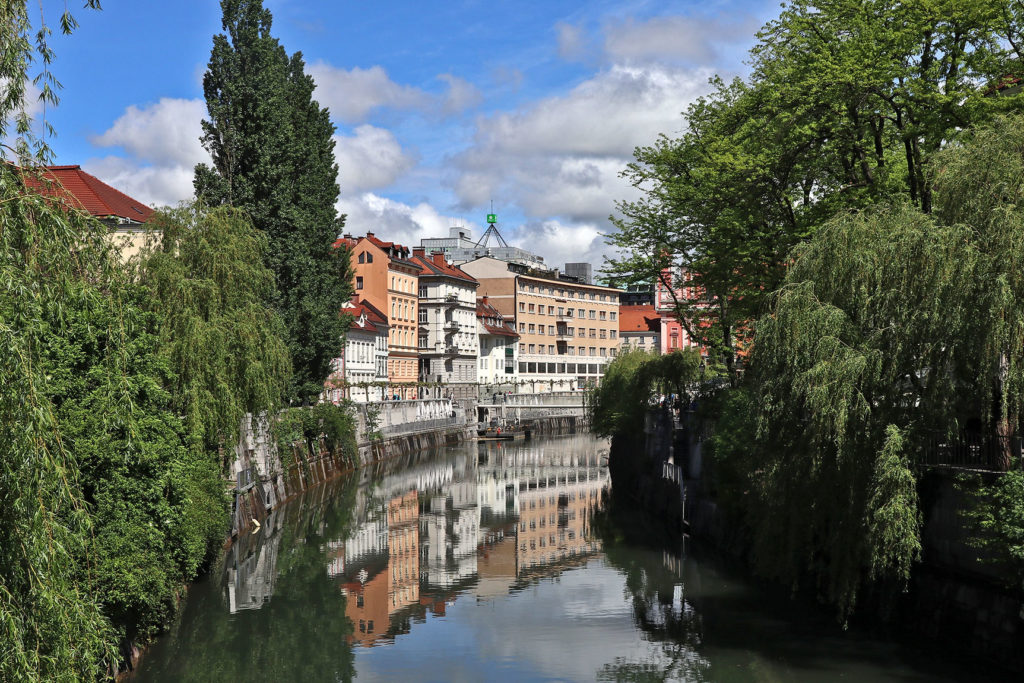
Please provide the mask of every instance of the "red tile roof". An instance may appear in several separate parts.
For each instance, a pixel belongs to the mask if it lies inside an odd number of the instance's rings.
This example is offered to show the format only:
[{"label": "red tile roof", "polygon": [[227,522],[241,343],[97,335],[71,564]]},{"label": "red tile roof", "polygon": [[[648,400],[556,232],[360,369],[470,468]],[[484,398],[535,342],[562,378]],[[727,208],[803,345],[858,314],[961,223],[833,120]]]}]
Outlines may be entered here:
[{"label": "red tile roof", "polygon": [[474,284],[478,284],[477,280],[457,266],[449,265],[441,253],[436,253],[426,256],[424,249],[416,248],[410,261],[421,267],[422,272],[419,277],[430,276],[446,276]]},{"label": "red tile roof", "polygon": [[620,333],[637,332],[656,332],[660,330],[660,316],[656,311],[653,305],[633,305],[631,306],[621,306],[619,310],[619,327]]},{"label": "red tile roof", "polygon": [[[488,334],[502,336],[519,338],[519,336],[511,326],[493,306],[489,304],[486,296],[477,300],[476,315]],[[493,325],[486,322],[488,318],[497,320],[499,325]]]},{"label": "red tile roof", "polygon": [[[355,294],[350,301],[345,303],[342,307],[341,312],[350,314],[354,317],[350,327],[354,329],[363,330],[371,332],[377,331],[378,326],[382,326],[387,327],[388,321],[382,312],[381,312],[369,302],[364,300],[360,300],[359,294]],[[366,316],[366,325],[360,325],[359,323],[364,313]]]},{"label": "red tile roof", "polygon": [[26,176],[26,185],[41,190],[43,194],[62,197],[64,200],[98,218],[116,218],[127,219],[141,224],[148,221],[154,210],[84,171],[78,165],[46,166],[43,180],[53,184],[45,187],[39,180],[30,176]]}]

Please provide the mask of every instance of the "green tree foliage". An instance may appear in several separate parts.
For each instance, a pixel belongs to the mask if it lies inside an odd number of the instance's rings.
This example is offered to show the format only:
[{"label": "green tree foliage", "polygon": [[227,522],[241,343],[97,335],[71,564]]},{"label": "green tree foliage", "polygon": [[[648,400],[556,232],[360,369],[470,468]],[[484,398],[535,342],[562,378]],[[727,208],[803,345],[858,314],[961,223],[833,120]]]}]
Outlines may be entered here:
[{"label": "green tree foliage", "polygon": [[196,195],[210,205],[227,204],[246,210],[269,241],[264,261],[275,274],[277,288],[273,303],[285,322],[294,371],[289,398],[306,401],[318,395],[329,372],[329,361],[338,355],[346,324],[337,314],[353,289],[348,251],[332,247],[343,225],[334,208],[339,195],[333,151],[333,126],[326,111],[312,97],[315,83],[305,72],[300,52],[290,56],[271,33],[271,15],[260,0],[222,0],[224,34],[216,35],[203,87],[211,120],[203,122],[202,142],[213,158],[213,166],[197,165],[195,176]]},{"label": "green tree foliage", "polygon": [[12,681],[89,679],[114,662],[113,634],[93,591],[95,572],[91,521],[82,493],[75,451],[68,443],[51,392],[52,368],[46,351],[52,340],[66,335],[78,310],[109,307],[113,302],[104,289],[114,276],[100,225],[77,213],[68,211],[26,188],[23,175],[7,164],[0,164],[0,367],[0,533],[0,679]]},{"label": "green tree foliage", "polygon": [[601,384],[590,393],[589,406],[592,430],[602,436],[630,433],[643,423],[646,411],[652,406],[655,392],[672,393],[685,398],[693,382],[699,379],[700,356],[695,350],[687,349],[664,355],[658,355],[639,350],[630,350],[620,355],[606,367],[605,374]]},{"label": "green tree foliage", "polygon": [[991,560],[999,564],[1005,572],[1006,582],[1010,588],[1024,594],[1024,472],[1017,470],[1005,474],[989,485],[983,485],[978,482],[970,482],[973,507],[964,514],[971,526],[974,545],[989,551]]},{"label": "green tree foliage", "polygon": [[935,207],[936,154],[964,129],[986,122],[997,112],[1020,109],[1022,94],[998,89],[1006,76],[1019,74],[1022,10],[999,1],[902,3],[885,0],[796,0],[763,28],[751,53],[753,72],[748,82],[713,83],[713,92],[690,107],[685,114],[686,132],[677,139],[662,137],[655,145],[636,149],[636,160],[623,174],[642,192],[640,200],[620,203],[611,242],[623,250],[623,256],[607,265],[609,273],[634,282],[651,282],[671,266],[684,272],[670,276],[693,283],[697,297],[678,302],[676,313],[692,338],[730,365],[738,329],[761,313],[764,296],[779,286],[790,248],[811,235],[837,213],[905,199],[927,213]]},{"label": "green tree foliage", "polygon": [[160,236],[159,246],[144,253],[139,269],[139,280],[149,291],[150,308],[160,317],[160,352],[172,370],[169,388],[178,414],[184,416],[187,439],[193,447],[210,453],[222,445],[234,445],[244,415],[276,410],[282,403],[292,371],[281,316],[265,304],[274,297],[274,273],[263,264],[268,241],[241,210],[228,207],[210,209],[195,205],[156,213],[150,223]]}]

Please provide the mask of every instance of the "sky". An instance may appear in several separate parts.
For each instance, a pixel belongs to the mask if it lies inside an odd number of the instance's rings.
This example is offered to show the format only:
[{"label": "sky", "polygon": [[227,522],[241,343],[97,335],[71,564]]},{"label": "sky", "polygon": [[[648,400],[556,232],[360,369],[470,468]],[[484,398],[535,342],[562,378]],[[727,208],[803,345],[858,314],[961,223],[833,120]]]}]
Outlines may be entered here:
[{"label": "sky", "polygon": [[[341,196],[336,209],[347,215],[345,232],[360,236],[368,232],[412,247],[424,237],[447,236],[450,226],[464,226],[481,237],[492,205],[505,240],[541,255],[550,266],[586,260],[598,269],[611,248],[604,242],[617,201],[637,198],[636,190],[620,177],[636,148],[684,131],[683,110],[709,89],[709,78],[746,75],[745,58],[759,27],[779,13],[779,3],[757,0],[574,2],[556,0],[507,2],[455,0],[446,3],[265,0],[274,18],[272,31],[289,53],[301,52],[317,87],[314,97],[329,110],[334,124]],[[71,37],[55,36],[53,71],[63,86],[60,105],[44,112],[58,136],[50,142],[59,164],[75,164],[141,201],[155,206],[175,205],[192,197],[193,166],[210,158],[198,140],[206,112],[201,84],[215,33],[222,33],[219,3],[209,0],[179,0],[169,3],[134,0],[102,0],[103,11],[76,10],[79,27]],[[56,27],[65,2],[41,0],[47,22]]]}]

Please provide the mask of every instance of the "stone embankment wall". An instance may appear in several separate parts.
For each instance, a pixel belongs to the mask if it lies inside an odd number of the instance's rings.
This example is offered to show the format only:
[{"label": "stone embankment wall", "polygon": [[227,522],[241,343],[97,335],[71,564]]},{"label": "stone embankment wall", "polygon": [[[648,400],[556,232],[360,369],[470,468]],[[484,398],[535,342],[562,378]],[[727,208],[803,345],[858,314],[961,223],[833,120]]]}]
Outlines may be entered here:
[{"label": "stone embankment wall", "polygon": [[[978,550],[970,545],[961,512],[967,504],[964,484],[958,484],[956,471],[936,469],[923,474],[918,487],[923,512],[922,561],[915,569],[907,592],[901,596],[890,615],[893,622],[909,633],[917,633],[956,650],[977,656],[1017,672],[1024,672],[1024,606],[1018,594],[1006,589],[1000,569],[979,556]],[[712,489],[702,451],[706,434],[695,419],[682,424],[665,411],[651,411],[640,434],[617,436],[613,439],[609,463],[614,491],[628,493],[639,505],[672,526],[720,550],[738,556],[746,552],[742,531],[729,523]]]},{"label": "stone embankment wall", "polygon": [[[352,462],[337,452],[330,452],[322,442],[313,450],[300,443],[293,444],[290,453],[280,453],[273,441],[266,416],[248,417],[243,424],[231,471],[236,483],[231,535],[245,535],[263,524],[269,512],[282,502],[322,482],[346,472],[392,458],[472,440],[476,435],[476,403],[471,401],[456,402],[449,399],[404,400],[356,405],[358,460]],[[575,415],[548,415],[527,420],[532,433],[537,435],[567,433],[584,430],[589,425],[580,408]]]}]

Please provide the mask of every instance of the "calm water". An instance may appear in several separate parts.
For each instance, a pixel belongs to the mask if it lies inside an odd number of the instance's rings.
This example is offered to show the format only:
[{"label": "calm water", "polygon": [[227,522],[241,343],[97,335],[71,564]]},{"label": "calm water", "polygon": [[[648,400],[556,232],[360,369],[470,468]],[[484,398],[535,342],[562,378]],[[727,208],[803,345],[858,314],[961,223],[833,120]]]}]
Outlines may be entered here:
[{"label": "calm water", "polygon": [[603,511],[609,485],[606,442],[586,435],[519,442],[475,444],[412,457],[317,488],[272,516],[260,533],[232,546],[207,580],[193,587],[177,625],[145,655],[136,681],[498,681],[686,680],[703,681],[925,681],[970,679],[971,668],[935,655],[839,629],[831,617],[770,594],[737,574],[683,552],[681,541],[666,545],[644,540],[647,523],[633,515]]}]

